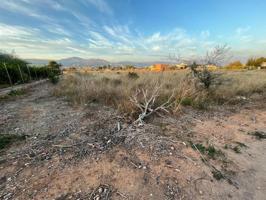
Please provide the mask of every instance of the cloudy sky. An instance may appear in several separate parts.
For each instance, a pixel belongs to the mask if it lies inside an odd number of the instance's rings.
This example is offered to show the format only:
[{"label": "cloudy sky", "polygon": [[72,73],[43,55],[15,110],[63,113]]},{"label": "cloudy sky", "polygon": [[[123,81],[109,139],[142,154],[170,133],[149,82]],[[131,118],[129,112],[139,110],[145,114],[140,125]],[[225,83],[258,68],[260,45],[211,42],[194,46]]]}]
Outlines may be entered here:
[{"label": "cloudy sky", "polygon": [[169,55],[178,54],[184,57],[191,57],[199,55],[218,44],[227,44],[231,47],[233,55],[238,58],[246,58],[252,56],[266,56],[266,0],[261,0],[1,0],[0,5],[0,50],[7,52],[15,51],[18,56],[25,58],[57,59],[75,56],[86,58],[102,58],[111,61],[151,61],[167,59]]}]

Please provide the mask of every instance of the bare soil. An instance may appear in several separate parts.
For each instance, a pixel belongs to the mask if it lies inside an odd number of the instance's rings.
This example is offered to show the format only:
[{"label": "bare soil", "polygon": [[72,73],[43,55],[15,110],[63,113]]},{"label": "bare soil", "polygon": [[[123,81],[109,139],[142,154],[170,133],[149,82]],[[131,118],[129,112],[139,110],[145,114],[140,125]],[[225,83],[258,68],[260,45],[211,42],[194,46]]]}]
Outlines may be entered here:
[{"label": "bare soil", "polygon": [[[142,126],[134,126],[123,116],[111,108],[95,104],[91,104],[78,107],[73,106],[63,98],[57,98],[52,95],[53,86],[47,83],[32,88],[26,95],[12,99],[0,101],[0,134],[9,134],[26,135],[28,139],[13,144],[0,152],[0,199],[55,199],[59,200],[70,199],[151,199],[155,200],[170,199],[249,199],[264,200],[266,193],[266,141],[249,134],[255,131],[266,131],[266,107],[264,101],[254,101],[248,102],[243,105],[217,107],[207,111],[200,111],[186,108],[176,116],[154,117]],[[195,148],[195,144],[215,147],[218,153],[211,157]],[[214,178],[213,171],[221,172],[221,176]],[[118,122],[121,127],[119,131]]]}]

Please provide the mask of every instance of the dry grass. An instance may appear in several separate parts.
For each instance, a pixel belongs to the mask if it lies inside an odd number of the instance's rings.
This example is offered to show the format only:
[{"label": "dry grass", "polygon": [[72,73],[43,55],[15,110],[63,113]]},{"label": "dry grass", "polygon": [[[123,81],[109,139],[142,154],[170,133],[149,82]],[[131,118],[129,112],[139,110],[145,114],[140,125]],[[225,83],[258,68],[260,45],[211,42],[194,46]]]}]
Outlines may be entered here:
[{"label": "dry grass", "polygon": [[158,105],[165,101],[174,93],[171,111],[176,112],[183,105],[193,106],[201,108],[205,106],[206,102],[209,104],[210,102],[215,103],[229,101],[229,100],[241,95],[248,96],[254,93],[260,93],[266,91],[266,71],[247,71],[231,72],[225,71],[221,72],[217,72],[219,75],[217,79],[220,84],[214,84],[208,91],[197,87],[195,87],[195,80],[188,76],[189,71],[171,71],[169,72],[140,72],[137,77],[128,76],[128,72],[119,73],[113,72],[95,72],[83,74],[77,73],[65,76],[60,82],[54,91],[55,95],[67,97],[73,104],[87,104],[92,102],[96,102],[105,105],[111,106],[122,112],[132,115],[139,114],[138,108],[129,100],[132,95],[134,95],[137,89],[144,89],[152,92],[156,85],[160,85],[159,95],[156,100],[156,104]]},{"label": "dry grass", "polygon": [[221,80],[221,85],[218,86],[215,92],[215,97],[229,100],[232,98],[236,96],[243,96],[248,97],[253,94],[256,93],[262,93],[266,91],[266,70],[253,70],[249,71],[227,71],[223,72],[220,78]]}]

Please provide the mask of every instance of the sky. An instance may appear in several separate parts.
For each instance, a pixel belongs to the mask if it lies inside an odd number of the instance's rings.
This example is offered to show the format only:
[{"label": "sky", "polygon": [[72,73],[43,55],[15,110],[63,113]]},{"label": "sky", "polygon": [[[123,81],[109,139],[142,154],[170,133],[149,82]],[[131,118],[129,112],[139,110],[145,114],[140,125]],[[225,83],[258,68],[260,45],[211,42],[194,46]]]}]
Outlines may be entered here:
[{"label": "sky", "polygon": [[217,45],[226,44],[231,47],[231,53],[234,58],[242,60],[251,57],[266,56],[266,0],[261,0],[1,0],[0,5],[0,51],[12,52],[22,58],[55,59],[70,57],[97,58],[105,59],[109,61],[147,61],[166,60],[170,57],[176,55],[186,58],[195,57],[203,55]]}]

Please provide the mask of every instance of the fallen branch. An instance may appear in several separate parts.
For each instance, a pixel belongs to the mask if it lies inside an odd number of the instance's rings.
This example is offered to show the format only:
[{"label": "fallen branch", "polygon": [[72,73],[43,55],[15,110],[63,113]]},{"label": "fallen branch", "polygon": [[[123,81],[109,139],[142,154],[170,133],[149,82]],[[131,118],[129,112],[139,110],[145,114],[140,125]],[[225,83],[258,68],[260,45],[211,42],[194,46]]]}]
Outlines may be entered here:
[{"label": "fallen branch", "polygon": [[138,107],[141,113],[140,112],[138,119],[133,123],[138,123],[143,124],[143,120],[151,115],[155,113],[157,113],[160,115],[159,111],[163,111],[167,113],[169,113],[168,108],[171,106],[173,102],[174,92],[172,94],[165,102],[158,106],[155,106],[156,100],[158,99],[161,86],[156,85],[150,95],[149,94],[148,89],[138,89],[135,94],[131,98],[130,96],[130,101],[137,107]]}]

